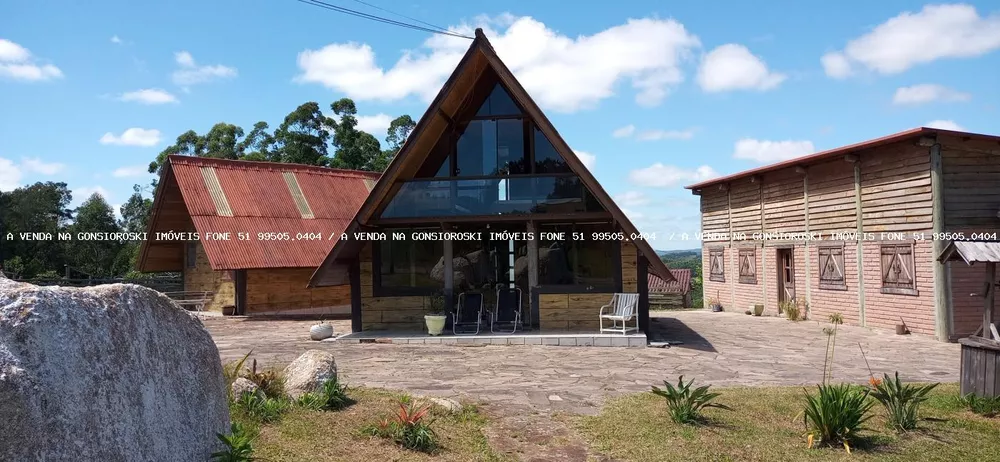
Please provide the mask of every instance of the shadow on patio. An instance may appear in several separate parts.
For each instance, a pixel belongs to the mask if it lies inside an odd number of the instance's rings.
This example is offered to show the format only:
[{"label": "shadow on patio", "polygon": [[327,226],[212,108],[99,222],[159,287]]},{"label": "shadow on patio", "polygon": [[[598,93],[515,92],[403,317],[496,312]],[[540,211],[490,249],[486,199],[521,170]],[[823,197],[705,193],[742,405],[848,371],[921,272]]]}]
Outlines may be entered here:
[{"label": "shadow on patio", "polygon": [[[687,325],[678,319],[661,315],[662,316],[651,316],[649,331],[647,335],[650,342],[666,342],[670,343],[672,348],[684,348],[714,353],[718,351],[709,341]],[[676,342],[682,342],[679,344],[673,344]]]}]

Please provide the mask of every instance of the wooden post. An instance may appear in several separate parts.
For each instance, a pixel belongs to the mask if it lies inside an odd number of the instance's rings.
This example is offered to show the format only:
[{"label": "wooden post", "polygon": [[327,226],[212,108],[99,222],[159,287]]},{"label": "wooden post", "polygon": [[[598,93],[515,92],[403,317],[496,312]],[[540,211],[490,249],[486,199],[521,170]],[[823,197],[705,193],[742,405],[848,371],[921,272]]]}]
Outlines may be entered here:
[{"label": "wooden post", "polygon": [[[767,259],[767,255],[765,251],[764,240],[762,240],[760,247],[760,257],[761,265],[759,273],[762,277],[761,284],[762,296],[761,303],[765,304],[765,309],[767,304],[767,267],[766,263]],[[760,222],[760,233],[766,233],[765,208],[763,184],[762,178],[759,184]]]},{"label": "wooden post", "polygon": [[730,286],[730,298],[729,303],[723,305],[735,308],[735,288],[736,280],[739,276],[739,269],[738,254],[734,265],[733,261],[734,247],[734,241],[732,221],[731,185],[726,183],[727,203],[729,248],[725,255],[727,255],[725,265],[732,271],[733,267],[736,269],[735,278],[731,276],[726,279],[726,283]]},{"label": "wooden post", "polygon": [[996,264],[992,262],[986,263],[986,291],[984,295],[983,333],[982,337],[997,340],[992,338],[992,328],[995,293]]},{"label": "wooden post", "polygon": [[[809,239],[805,239],[804,246],[805,277],[806,301],[806,311],[805,315],[806,319],[811,319],[810,313],[811,309],[811,264]],[[808,172],[806,169],[803,173],[804,226],[807,237],[810,233],[809,216],[809,200],[808,191],[809,187],[808,176]],[[798,288],[796,283],[796,298],[798,298]]]},{"label": "wooden post", "polygon": [[360,332],[363,330],[362,317],[361,285],[360,280],[360,260],[356,258],[350,262],[349,275],[351,307],[351,320],[352,332]]},{"label": "wooden post", "polygon": [[[952,329],[950,321],[951,303],[950,291],[951,285],[944,263],[936,260],[946,246],[946,242],[941,239],[932,239],[933,250],[932,257],[935,306],[935,332],[938,340],[948,342]],[[930,147],[933,225],[933,233],[941,233],[945,232],[943,171],[941,146],[938,142]]]},{"label": "wooden post", "polygon": [[[532,325],[539,319],[538,304],[534,302],[537,299],[533,295],[539,283],[538,279],[539,275],[538,260],[538,238],[537,225],[532,221],[527,222],[527,231],[531,237],[527,243],[528,273],[528,289],[527,293],[530,306],[528,311],[529,315],[528,325]],[[621,265],[620,258],[617,264]]]},{"label": "wooden post", "polygon": [[854,157],[853,162],[854,166],[855,198],[856,224],[856,263],[858,278],[858,284],[859,323],[862,327],[866,326],[865,305],[864,272],[863,261],[864,254],[862,237],[863,233],[862,196],[861,191],[862,187],[861,182],[861,166],[859,157]]},{"label": "wooden post", "polygon": [[234,284],[235,294],[235,302],[234,315],[246,315],[247,295],[247,275],[245,269],[237,269],[234,274],[235,278]]},{"label": "wooden post", "polygon": [[[454,276],[453,259],[453,250],[452,241],[447,235],[443,241],[444,279],[445,303],[446,310],[450,312],[453,306]],[[450,231],[450,226],[442,223],[442,231]]]}]

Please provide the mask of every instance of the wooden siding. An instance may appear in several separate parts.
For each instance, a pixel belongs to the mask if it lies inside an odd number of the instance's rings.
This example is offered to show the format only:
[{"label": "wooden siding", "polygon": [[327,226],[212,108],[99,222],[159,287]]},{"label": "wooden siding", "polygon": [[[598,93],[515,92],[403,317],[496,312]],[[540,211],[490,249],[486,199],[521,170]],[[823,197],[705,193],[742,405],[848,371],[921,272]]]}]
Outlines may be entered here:
[{"label": "wooden siding", "polygon": [[1000,231],[1000,219],[997,214],[1000,210],[1000,145],[993,143],[956,140],[942,145],[942,167],[943,173],[945,230],[953,232],[962,231],[983,231],[995,233]]},{"label": "wooden siding", "polygon": [[638,256],[637,248],[631,243],[626,241],[621,244],[622,249],[621,252],[622,291],[628,293],[634,293],[638,291],[638,283],[637,274],[638,268],[637,264]]},{"label": "wooden siding", "polygon": [[805,221],[803,187],[802,175],[789,169],[769,174],[764,177],[763,186],[764,214],[764,229],[768,232],[800,232],[805,230]]},{"label": "wooden siding", "polygon": [[427,314],[430,306],[430,297],[417,296],[373,297],[373,290],[374,278],[372,260],[372,243],[366,243],[359,254],[360,261],[361,303],[362,330],[425,330],[425,324],[423,316]]},{"label": "wooden siding", "polygon": [[854,178],[854,167],[852,163],[840,159],[809,167],[808,173],[809,177],[808,191],[809,199],[809,231],[821,233],[853,232],[857,230]]},{"label": "wooden siding", "polygon": [[760,181],[743,180],[733,184],[730,195],[731,211],[731,228],[728,232],[737,233],[744,233],[748,235],[761,232],[761,198]]},{"label": "wooden siding", "polygon": [[350,298],[350,285],[342,285],[308,289],[307,285],[314,269],[306,268],[286,268],[282,269],[247,270],[247,304],[246,311],[247,315],[262,314],[293,314],[297,312],[313,314],[345,314],[349,312]]},{"label": "wooden siding", "polygon": [[701,229],[704,234],[719,233],[729,233],[729,211],[728,192],[717,187],[714,187],[702,192],[701,199]]},{"label": "wooden siding", "polygon": [[929,147],[916,146],[912,141],[884,146],[865,153],[861,157],[861,184],[863,228],[865,232],[928,232],[932,230],[933,219],[932,210]]},{"label": "wooden siding", "polygon": [[235,306],[235,288],[233,280],[227,277],[224,272],[212,270],[206,253],[201,243],[197,242],[195,264],[193,268],[189,268],[187,260],[188,256],[187,251],[183,252],[183,269],[184,291],[213,292],[212,300],[203,308],[210,311],[222,312],[224,306],[230,305]]}]

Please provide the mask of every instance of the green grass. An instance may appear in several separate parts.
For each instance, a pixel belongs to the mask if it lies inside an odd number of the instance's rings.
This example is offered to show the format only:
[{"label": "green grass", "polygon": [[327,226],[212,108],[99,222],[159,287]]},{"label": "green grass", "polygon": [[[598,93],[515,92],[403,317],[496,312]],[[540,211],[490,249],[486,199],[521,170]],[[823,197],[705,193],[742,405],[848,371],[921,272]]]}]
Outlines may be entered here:
[{"label": "green grass", "polygon": [[340,411],[316,411],[298,407],[288,412],[277,422],[260,427],[260,435],[255,442],[255,457],[269,461],[313,461],[317,460],[408,461],[504,461],[508,460],[492,451],[482,431],[489,421],[473,406],[465,406],[460,412],[450,413],[439,407],[432,408],[429,417],[433,421],[432,426],[439,438],[439,448],[433,455],[407,450],[387,440],[363,435],[363,429],[397,413],[401,394],[383,390],[351,387],[349,394],[355,403]]},{"label": "green grass", "polygon": [[884,409],[880,406],[872,407],[873,418],[866,423],[867,431],[861,432],[859,441],[848,455],[842,448],[820,448],[808,449],[802,417],[805,392],[815,393],[815,387],[784,387],[778,388],[750,387],[712,389],[722,394],[714,401],[732,407],[734,412],[712,409],[705,410],[706,424],[696,427],[672,423],[664,399],[650,393],[629,395],[611,400],[597,416],[574,417],[575,426],[591,443],[593,448],[616,459],[640,462],[665,460],[706,461],[843,460],[924,461],[994,460],[1000,452],[1000,419],[989,419],[968,411],[959,398],[957,384],[940,385],[928,395],[929,399],[920,408],[922,418],[916,430],[900,435],[888,427]]}]

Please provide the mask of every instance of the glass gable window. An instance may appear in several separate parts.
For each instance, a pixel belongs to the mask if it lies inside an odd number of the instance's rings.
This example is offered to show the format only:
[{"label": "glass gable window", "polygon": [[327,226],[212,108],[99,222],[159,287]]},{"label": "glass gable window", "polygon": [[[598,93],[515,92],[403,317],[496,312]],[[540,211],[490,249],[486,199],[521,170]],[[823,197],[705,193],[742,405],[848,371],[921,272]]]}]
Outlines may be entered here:
[{"label": "glass gable window", "polygon": [[535,173],[543,174],[560,173],[570,173],[571,171],[569,167],[542,132],[536,126],[533,130]]},{"label": "glass gable window", "polygon": [[490,95],[475,115],[478,117],[495,116],[503,116],[520,115],[521,111],[504,88],[498,82],[494,87]]}]

